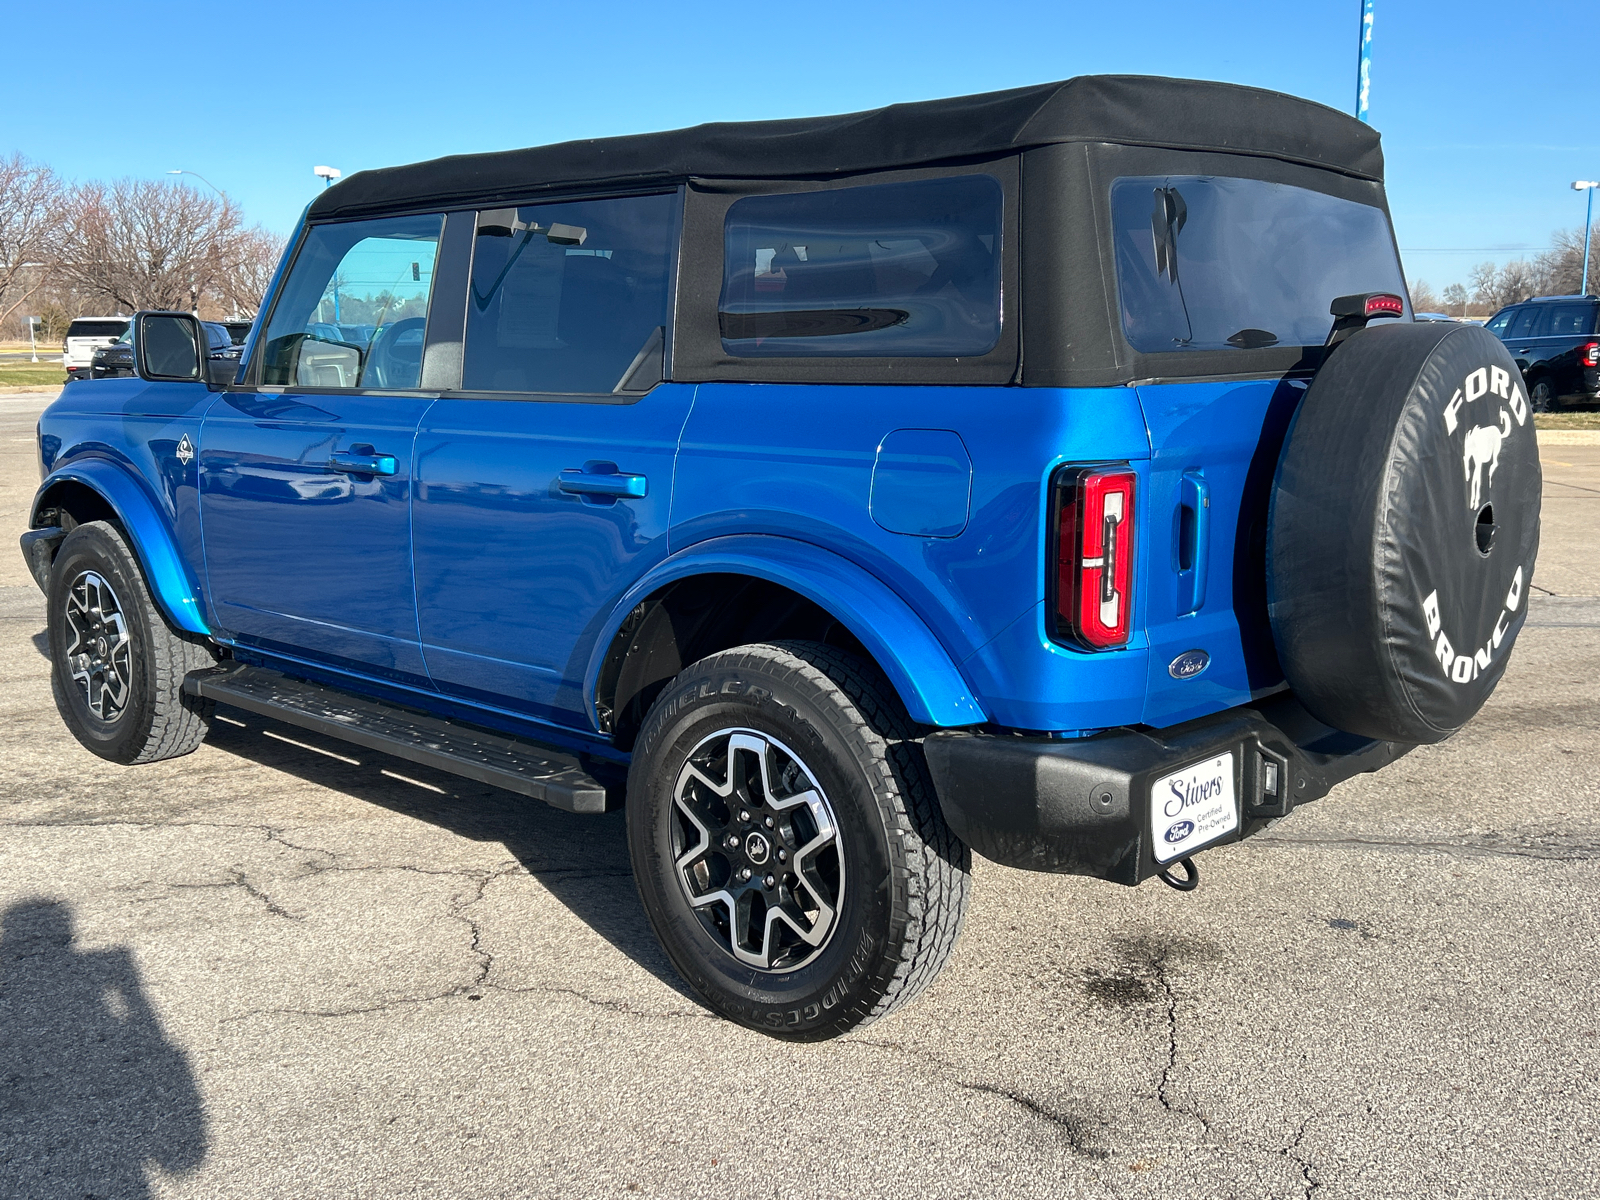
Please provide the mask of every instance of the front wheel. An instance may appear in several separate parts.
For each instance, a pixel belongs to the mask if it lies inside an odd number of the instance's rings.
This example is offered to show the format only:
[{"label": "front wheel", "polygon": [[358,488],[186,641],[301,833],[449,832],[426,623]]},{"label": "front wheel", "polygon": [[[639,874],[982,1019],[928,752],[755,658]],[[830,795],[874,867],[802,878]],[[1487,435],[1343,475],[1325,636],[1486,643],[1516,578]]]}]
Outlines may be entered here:
[{"label": "front wheel", "polygon": [[822,1040],[876,1019],[909,1000],[931,982],[954,947],[969,893],[970,852],[945,825],[912,724],[887,683],[863,661],[818,643],[787,642],[740,647],[708,657],[682,672],[654,703],[636,743],[628,784],[628,836],[634,872],[649,919],[675,967],[712,1008],[745,1025],[792,1040]]},{"label": "front wheel", "polygon": [[119,530],[105,521],[80,524],[64,539],[52,567],[48,614],[53,693],[67,727],[88,750],[110,761],[129,764],[161,760],[193,752],[205,737],[213,703],[183,694],[182,683],[188,671],[216,665],[210,650],[170,627],[149,594],[138,564]]}]

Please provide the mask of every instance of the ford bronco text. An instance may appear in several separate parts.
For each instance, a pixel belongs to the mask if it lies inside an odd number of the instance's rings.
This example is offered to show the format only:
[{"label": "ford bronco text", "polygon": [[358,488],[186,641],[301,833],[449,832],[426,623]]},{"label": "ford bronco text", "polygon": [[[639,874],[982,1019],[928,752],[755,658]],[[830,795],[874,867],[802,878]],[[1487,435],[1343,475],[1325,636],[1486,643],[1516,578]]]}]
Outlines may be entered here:
[{"label": "ford bronco text", "polygon": [[1522,623],[1538,542],[1540,477],[1528,399],[1506,348],[1478,326],[1413,322],[1386,206],[1378,135],[1330,108],[1258,89],[1159,78],[1094,78],[811,120],[722,125],[447,159],[361,173],[320,194],[296,230],[241,362],[214,363],[193,315],[137,313],[134,378],[71,383],[39,422],[40,486],[22,548],[47,600],[55,697],[68,728],[99,756],[136,764],[193,752],[222,702],[589,814],[624,805],[633,870],[649,919],[683,978],[719,1013],[783,1038],[824,1039],[886,1014],[927,986],[950,955],[968,898],[971,851],[1014,867],[1192,888],[1201,850],[1236,839],[1468,722],[1499,681]]}]

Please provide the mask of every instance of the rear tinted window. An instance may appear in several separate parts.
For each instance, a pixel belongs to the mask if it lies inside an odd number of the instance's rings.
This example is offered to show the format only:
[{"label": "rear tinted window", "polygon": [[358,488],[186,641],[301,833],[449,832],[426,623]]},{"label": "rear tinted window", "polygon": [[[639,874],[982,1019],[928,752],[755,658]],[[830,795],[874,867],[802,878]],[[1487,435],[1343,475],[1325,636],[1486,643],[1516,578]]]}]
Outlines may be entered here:
[{"label": "rear tinted window", "polygon": [[945,357],[983,355],[997,344],[1001,326],[1001,241],[1003,202],[999,182],[985,174],[743,199],[732,204],[725,222],[725,274],[719,310],[723,349],[739,357]]},{"label": "rear tinted window", "polygon": [[1529,305],[1518,310],[1512,319],[1506,332],[1505,337],[1512,338],[1531,336],[1534,324],[1539,314],[1539,308]]},{"label": "rear tinted window", "polygon": [[1550,305],[1547,309],[1548,314],[1537,328],[1537,336],[1565,337],[1586,336],[1594,331],[1595,306],[1590,304],[1574,303]]},{"label": "rear tinted window", "polygon": [[1170,176],[1121,178],[1112,183],[1112,214],[1123,325],[1129,343],[1140,352],[1321,345],[1331,330],[1330,302],[1343,295],[1382,291],[1407,294],[1386,215],[1378,208],[1289,185],[1226,177]]},{"label": "rear tinted window", "polygon": [[86,320],[75,320],[70,323],[66,336],[70,338],[118,338],[130,327],[128,320],[108,320],[104,321]]}]

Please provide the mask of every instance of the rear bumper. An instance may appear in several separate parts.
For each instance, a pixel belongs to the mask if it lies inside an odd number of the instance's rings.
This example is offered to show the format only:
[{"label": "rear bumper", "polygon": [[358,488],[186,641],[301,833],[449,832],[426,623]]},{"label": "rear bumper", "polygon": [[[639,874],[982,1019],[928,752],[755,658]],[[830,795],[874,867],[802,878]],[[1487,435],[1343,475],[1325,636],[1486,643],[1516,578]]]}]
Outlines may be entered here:
[{"label": "rear bumper", "polygon": [[941,731],[927,737],[924,748],[945,817],[957,834],[982,856],[1016,868],[1091,876],[1133,886],[1161,870],[1152,846],[1151,785],[1165,775],[1234,752],[1237,828],[1196,849],[1242,839],[1356,774],[1378,770],[1411,750],[1411,745],[1375,741],[1336,731],[1313,719],[1291,695],[1285,694],[1162,730],[1121,729],[1074,741]]}]

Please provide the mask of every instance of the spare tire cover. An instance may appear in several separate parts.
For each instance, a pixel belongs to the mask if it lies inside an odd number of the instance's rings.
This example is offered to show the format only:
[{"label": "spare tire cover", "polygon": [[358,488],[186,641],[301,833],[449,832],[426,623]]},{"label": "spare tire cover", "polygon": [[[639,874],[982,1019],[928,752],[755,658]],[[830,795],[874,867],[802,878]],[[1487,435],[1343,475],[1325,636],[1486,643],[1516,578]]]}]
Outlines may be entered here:
[{"label": "spare tire cover", "polygon": [[1542,482],[1533,423],[1518,368],[1501,342],[1479,326],[1441,323],[1396,323],[1362,329],[1336,348],[1311,383],[1290,428],[1276,473],[1269,517],[1267,579],[1269,618],[1284,674],[1305,708],[1329,726],[1375,739],[1413,743],[1440,742],[1468,722],[1495,689],[1525,614],[1538,543]]}]

